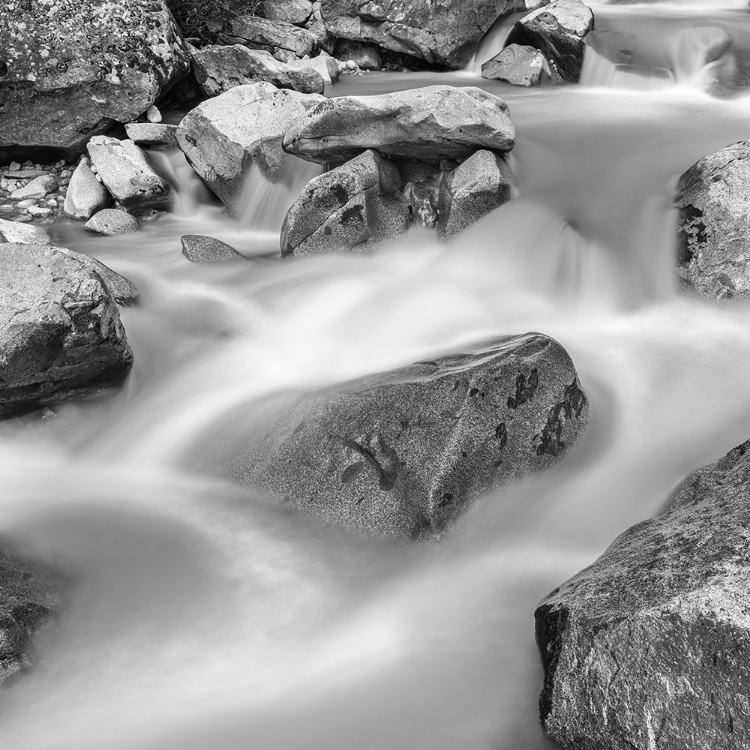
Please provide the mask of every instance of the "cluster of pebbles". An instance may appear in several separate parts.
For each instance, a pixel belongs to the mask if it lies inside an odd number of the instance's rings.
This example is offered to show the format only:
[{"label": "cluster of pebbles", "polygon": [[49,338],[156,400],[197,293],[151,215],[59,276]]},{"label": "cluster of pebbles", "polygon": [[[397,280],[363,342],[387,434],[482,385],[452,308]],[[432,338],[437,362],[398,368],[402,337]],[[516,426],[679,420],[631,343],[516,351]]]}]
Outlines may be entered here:
[{"label": "cluster of pebbles", "polygon": [[9,165],[0,168],[0,218],[21,222],[37,221],[41,223],[48,223],[61,216],[67,188],[73,173],[74,166],[69,164],[63,159],[52,165],[35,164],[31,160],[23,163],[13,162]]}]

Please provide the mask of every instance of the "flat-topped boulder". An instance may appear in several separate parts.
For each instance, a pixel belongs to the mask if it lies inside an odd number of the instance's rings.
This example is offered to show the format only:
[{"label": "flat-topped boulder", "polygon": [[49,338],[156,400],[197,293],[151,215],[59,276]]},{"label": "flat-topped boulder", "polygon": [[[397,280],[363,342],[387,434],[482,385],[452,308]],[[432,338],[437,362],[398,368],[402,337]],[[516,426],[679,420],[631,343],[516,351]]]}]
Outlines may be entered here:
[{"label": "flat-topped boulder", "polygon": [[382,154],[434,162],[446,159],[465,159],[480,148],[502,153],[512,149],[515,143],[515,129],[510,119],[508,106],[503,100],[476,87],[459,88],[446,85],[436,85],[416,89],[372,96],[349,96],[322,101],[292,122],[283,140],[283,149],[306,160],[321,163],[342,162],[372,148]]},{"label": "flat-topped boulder", "polygon": [[38,158],[39,152],[69,156],[81,152],[90,136],[104,131],[113,124],[128,122],[140,115],[189,70],[189,58],[186,46],[163,0],[120,0],[116,3],[104,3],[99,0],[49,0],[43,3],[30,3],[25,0],[3,0],[0,28],[0,164],[15,158]]},{"label": "flat-topped boulder", "polygon": [[517,11],[530,10],[545,4],[545,0],[534,1],[522,0],[443,0],[439,3],[413,2],[406,0],[383,0],[377,3],[366,0],[322,0],[321,9],[323,18],[330,32],[338,38],[373,43],[391,51],[412,56],[453,69],[462,69],[468,64],[484,36],[497,20]]},{"label": "flat-topped boulder", "polygon": [[312,55],[316,48],[317,41],[314,35],[308,30],[283,21],[244,15],[231,20],[227,23],[226,36],[229,41],[237,42],[256,49],[263,49],[282,58],[287,55],[299,58]]},{"label": "flat-topped boulder", "polygon": [[199,85],[205,94],[210,97],[218,95],[236,86],[261,81],[265,81],[278,87],[291,89],[305,93],[323,93],[325,85],[322,75],[312,68],[286,64],[277,60],[266,50],[253,50],[241,45],[211,45],[192,52],[194,72]]},{"label": "flat-topped boulder", "polygon": [[197,106],[184,117],[177,130],[178,143],[193,168],[233,214],[243,209],[241,197],[246,178],[251,166],[255,165],[269,182],[276,182],[284,178],[290,157],[282,151],[282,139],[293,123],[304,115],[307,110],[326,100],[320,95],[306,94],[284,89],[278,89],[268,82],[238,86]]},{"label": "flat-topped boulder", "polygon": [[554,0],[550,4],[531,13],[516,23],[506,41],[506,47],[514,44],[533,47],[541,51],[556,73],[565,81],[577,82],[580,77],[585,51],[584,39],[594,27],[594,15],[590,8],[579,0]]},{"label": "flat-topped boulder", "polygon": [[412,538],[438,534],[473,501],[515,479],[551,466],[575,444],[587,422],[589,406],[570,358],[557,342],[538,333],[499,339],[485,345],[305,395],[264,416],[233,464],[232,475],[240,482],[325,521],[376,534]]},{"label": "flat-topped boulder", "polygon": [[750,745],[750,728],[745,720],[750,692],[750,565],[750,445],[749,441],[730,452],[724,459],[691,475],[678,490],[669,509],[659,517],[637,524],[618,537],[599,559],[543,599],[536,612],[536,635],[546,673],[540,702],[541,720],[548,735],[564,749],[602,750],[722,748],[740,750]]},{"label": "flat-topped boulder", "polygon": [[281,231],[281,255],[302,255],[360,249],[369,244],[394,237],[406,230],[411,222],[408,205],[400,198],[401,178],[395,165],[370,149],[341,166],[311,180],[290,208]]},{"label": "flat-topped boulder", "polygon": [[6,243],[0,245],[0,418],[30,408],[88,394],[123,381],[132,364],[133,356],[122,326],[113,293],[104,279],[89,262],[75,253],[50,246]]},{"label": "flat-topped boulder", "polygon": [[711,299],[719,299],[750,296],[750,142],[744,141],[729,146],[705,157],[695,164],[679,178],[675,203],[679,211],[678,255],[677,266],[679,275],[684,285],[701,296]]}]

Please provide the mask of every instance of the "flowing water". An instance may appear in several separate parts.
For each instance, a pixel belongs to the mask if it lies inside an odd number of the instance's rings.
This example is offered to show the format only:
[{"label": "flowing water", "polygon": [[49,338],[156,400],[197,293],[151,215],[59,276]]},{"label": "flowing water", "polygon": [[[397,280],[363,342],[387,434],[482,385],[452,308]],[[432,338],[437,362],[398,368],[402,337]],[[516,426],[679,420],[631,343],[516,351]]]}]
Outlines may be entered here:
[{"label": "flowing water", "polygon": [[[0,725],[3,746],[17,750],[384,750],[537,750],[549,746],[536,722],[541,670],[533,638],[533,607],[547,592],[597,557],[621,530],[658,512],[681,477],[749,437],[750,306],[741,302],[710,304],[678,295],[674,269],[676,217],[670,203],[677,177],[699,157],[750,135],[750,98],[711,96],[701,60],[705,33],[683,34],[686,27],[731,26],[738,56],[750,27],[744,13],[686,4],[594,8],[603,30],[633,39],[640,74],[669,81],[657,91],[592,76],[581,84],[526,91],[462,74],[378,74],[344,79],[330,95],[378,93],[442,81],[487,87],[508,100],[519,137],[511,158],[517,197],[446,246],[419,230],[369,256],[325,256],[276,261],[279,208],[300,185],[301,172],[273,195],[257,180],[250,183],[244,220],[232,221],[210,202],[175,154],[160,165],[181,188],[174,213],[132,237],[92,238],[70,223],[56,228],[62,241],[131,277],[142,290],[142,305],[122,312],[137,364],[124,389],[117,394],[57,407],[57,419],[28,418],[0,423],[0,528],[29,552],[68,570],[76,582],[60,622],[39,641],[37,667],[2,693]],[[288,513],[222,477],[236,438],[252,429],[252,407],[278,391],[327,384],[411,362],[493,336],[538,330],[557,338],[570,351],[592,403],[592,420],[583,442],[555,469],[481,501],[438,543],[411,544],[358,537]],[[192,265],[181,256],[179,236],[192,232],[210,234],[234,245],[250,259],[245,264]],[[606,59],[606,38],[594,53]]]}]

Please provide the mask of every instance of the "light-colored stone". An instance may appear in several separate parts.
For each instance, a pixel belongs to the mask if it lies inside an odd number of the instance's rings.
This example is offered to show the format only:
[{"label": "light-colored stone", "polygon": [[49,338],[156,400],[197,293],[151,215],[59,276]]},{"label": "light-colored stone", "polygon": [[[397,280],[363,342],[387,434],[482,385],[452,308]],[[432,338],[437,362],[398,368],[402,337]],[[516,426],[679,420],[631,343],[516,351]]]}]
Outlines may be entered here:
[{"label": "light-colored stone", "polygon": [[104,209],[94,214],[85,225],[85,229],[107,236],[111,236],[129,233],[138,231],[139,225],[135,217],[125,211],[118,209]]},{"label": "light-colored stone", "polygon": [[371,148],[383,154],[437,162],[444,159],[464,159],[480,148],[504,153],[515,145],[515,132],[506,103],[502,99],[475,87],[460,88],[444,85],[435,85],[422,88],[372,96],[339,97],[322,102],[294,121],[284,137],[283,146],[285,150],[310,161],[325,163],[345,160]]},{"label": "light-colored stone", "polygon": [[226,36],[253,48],[264,49],[272,53],[281,51],[294,54],[298,58],[312,55],[316,47],[316,39],[310,32],[305,29],[280,21],[275,21],[248,15],[239,17],[228,22]]},{"label": "light-colored stone", "polygon": [[151,104],[147,109],[145,115],[148,122],[153,124],[157,124],[162,122],[162,116],[160,110],[155,106],[157,105]]},{"label": "light-colored stone", "polygon": [[535,86],[554,81],[561,80],[557,73],[552,71],[548,62],[542,53],[534,47],[512,44],[504,49],[490,60],[482,65],[481,72],[483,78],[501,80],[517,86]]},{"label": "light-colored stone", "polygon": [[336,59],[322,53],[314,57],[300,60],[295,60],[288,63],[289,65],[300,68],[311,68],[317,72],[322,78],[326,86],[339,80],[339,67]]},{"label": "light-colored stone", "polygon": [[174,149],[178,148],[176,137],[177,125],[158,123],[137,123],[130,123],[125,126],[127,137],[139,146],[147,146],[168,149]]},{"label": "light-colored stone", "polygon": [[14,200],[21,200],[42,198],[57,189],[58,185],[56,178],[52,175],[41,175],[33,179],[23,186],[16,189],[10,194],[10,198]]},{"label": "light-colored stone", "polygon": [[5,242],[21,244],[50,244],[50,239],[48,233],[42,227],[36,226],[31,226],[21,223],[4,219],[0,219],[0,236],[3,237]]},{"label": "light-colored stone", "polygon": [[257,15],[272,21],[280,21],[295,25],[304,25],[311,17],[313,13],[313,3],[309,0],[260,0],[258,8]]},{"label": "light-colored stone", "polygon": [[213,237],[201,235],[185,235],[181,237],[182,253],[189,261],[205,263],[244,260],[244,256],[231,246]]},{"label": "light-colored stone", "polygon": [[96,176],[91,170],[88,158],[83,157],[73,173],[65,195],[63,210],[66,215],[74,219],[87,220],[95,213],[106,207],[111,201],[110,194],[96,178]]}]

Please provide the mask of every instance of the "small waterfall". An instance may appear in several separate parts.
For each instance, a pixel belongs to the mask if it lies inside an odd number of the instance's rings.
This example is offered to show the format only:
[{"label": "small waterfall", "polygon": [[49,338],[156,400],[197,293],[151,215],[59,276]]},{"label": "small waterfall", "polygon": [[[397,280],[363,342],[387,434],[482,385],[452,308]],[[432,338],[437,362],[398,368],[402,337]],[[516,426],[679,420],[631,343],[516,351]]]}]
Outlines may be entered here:
[{"label": "small waterfall", "polygon": [[468,73],[479,75],[481,72],[481,65],[491,59],[503,49],[516,21],[524,14],[514,13],[500,19],[491,27],[482,40],[476,52],[464,70]]},{"label": "small waterfall", "polygon": [[211,192],[191,167],[182,151],[176,149],[168,151],[161,151],[155,150],[149,151],[148,155],[158,172],[167,180],[174,190],[175,197],[172,209],[172,213],[180,217],[192,217],[199,211],[201,207],[211,200]]},{"label": "small waterfall", "polygon": [[708,88],[724,64],[724,55],[733,42],[732,37],[719,27],[702,26],[683,29],[673,40],[670,46],[670,55],[675,76],[678,83],[702,89]]},{"label": "small waterfall", "polygon": [[587,47],[580,82],[581,86],[592,88],[604,88],[621,89],[635,91],[651,91],[664,89],[674,84],[673,77],[669,70],[660,68],[654,69],[638,66],[613,63],[593,48]]}]

